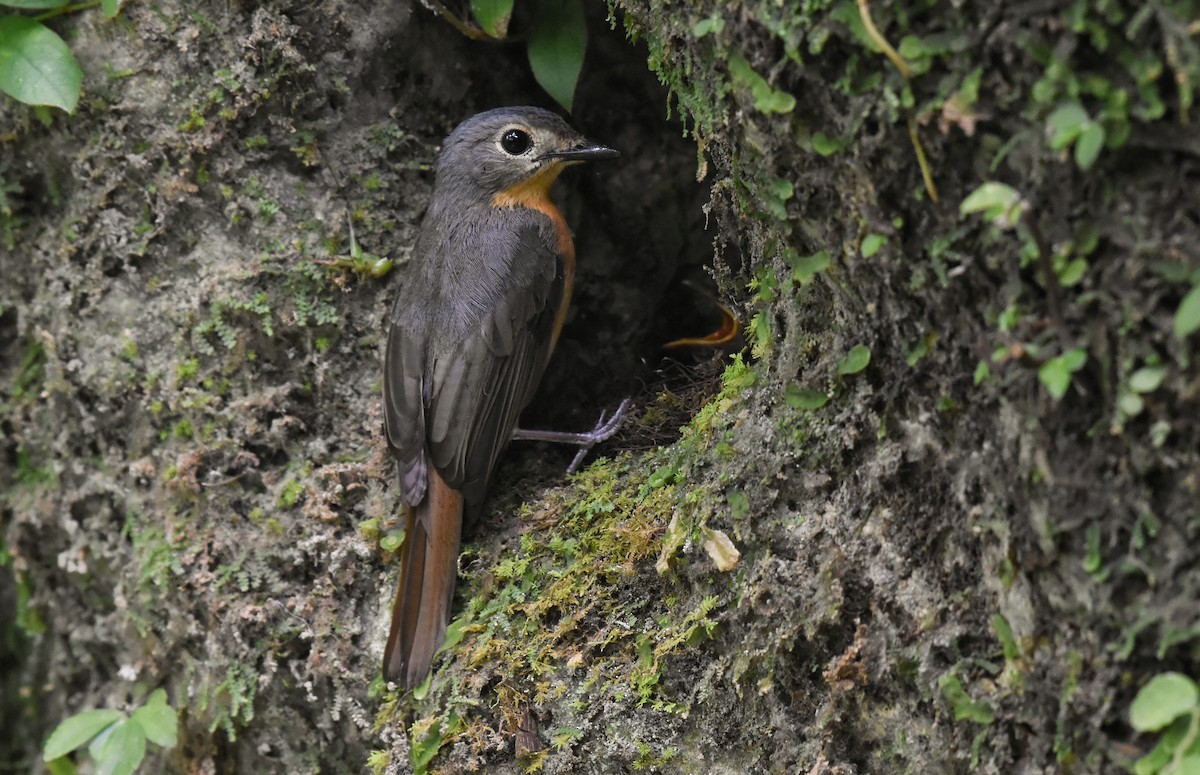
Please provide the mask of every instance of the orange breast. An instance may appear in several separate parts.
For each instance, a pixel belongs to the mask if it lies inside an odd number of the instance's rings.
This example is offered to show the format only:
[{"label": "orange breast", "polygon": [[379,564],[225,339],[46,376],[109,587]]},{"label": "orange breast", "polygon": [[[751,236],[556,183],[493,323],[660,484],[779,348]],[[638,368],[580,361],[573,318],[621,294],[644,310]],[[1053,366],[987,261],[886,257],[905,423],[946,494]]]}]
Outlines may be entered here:
[{"label": "orange breast", "polygon": [[493,199],[493,206],[500,208],[522,207],[540,212],[549,217],[555,228],[559,251],[563,266],[563,297],[556,313],[553,326],[551,345],[552,352],[566,318],[572,293],[575,270],[575,255],[572,235],[561,211],[550,198],[548,190],[564,167],[561,163],[554,163],[532,178],[517,184],[497,194]]}]

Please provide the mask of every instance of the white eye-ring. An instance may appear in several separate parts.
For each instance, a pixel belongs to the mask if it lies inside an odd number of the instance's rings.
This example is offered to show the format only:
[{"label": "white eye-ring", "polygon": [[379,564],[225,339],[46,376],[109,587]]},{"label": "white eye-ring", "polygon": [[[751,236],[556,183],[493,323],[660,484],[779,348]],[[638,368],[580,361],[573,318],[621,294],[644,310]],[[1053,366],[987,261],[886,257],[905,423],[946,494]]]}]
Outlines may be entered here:
[{"label": "white eye-ring", "polygon": [[504,152],[511,156],[521,156],[525,154],[532,148],[533,144],[532,138],[528,132],[519,128],[509,128],[504,131],[499,140],[499,145]]}]

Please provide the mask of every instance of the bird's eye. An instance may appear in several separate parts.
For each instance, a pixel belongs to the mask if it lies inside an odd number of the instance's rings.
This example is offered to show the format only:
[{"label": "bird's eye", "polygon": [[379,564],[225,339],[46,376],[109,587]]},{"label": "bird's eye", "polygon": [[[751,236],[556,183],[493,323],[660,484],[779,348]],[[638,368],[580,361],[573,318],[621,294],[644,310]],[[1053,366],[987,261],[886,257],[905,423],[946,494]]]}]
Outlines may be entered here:
[{"label": "bird's eye", "polygon": [[518,156],[523,154],[529,150],[532,145],[532,141],[530,136],[527,132],[517,129],[510,129],[503,134],[500,141],[500,145],[505,152],[513,156]]}]

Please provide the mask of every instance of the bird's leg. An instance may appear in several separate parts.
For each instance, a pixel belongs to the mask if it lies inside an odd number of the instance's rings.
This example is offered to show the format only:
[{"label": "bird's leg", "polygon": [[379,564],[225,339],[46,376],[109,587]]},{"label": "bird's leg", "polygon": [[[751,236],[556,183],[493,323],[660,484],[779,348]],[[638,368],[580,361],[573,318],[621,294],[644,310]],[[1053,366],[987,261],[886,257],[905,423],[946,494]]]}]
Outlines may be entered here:
[{"label": "bird's leg", "polygon": [[591,431],[579,433],[515,428],[512,435],[513,440],[542,441],[578,445],[580,448],[566,472],[573,473],[593,446],[608,439],[616,433],[624,419],[624,414],[630,402],[628,398],[621,402],[614,414],[606,420],[603,411],[596,425]]}]

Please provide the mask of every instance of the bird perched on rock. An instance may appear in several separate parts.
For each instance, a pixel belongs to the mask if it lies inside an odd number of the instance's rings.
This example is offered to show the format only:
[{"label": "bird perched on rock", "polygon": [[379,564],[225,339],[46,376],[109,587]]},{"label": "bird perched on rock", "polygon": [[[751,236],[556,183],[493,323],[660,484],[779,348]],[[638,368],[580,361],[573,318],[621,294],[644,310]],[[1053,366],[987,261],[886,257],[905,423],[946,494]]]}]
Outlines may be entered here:
[{"label": "bird perched on rock", "polygon": [[[462,122],[447,138],[438,159],[432,203],[423,222],[403,288],[388,317],[384,381],[385,434],[397,465],[402,498],[407,508],[407,528],[401,554],[401,576],[382,668],[386,678],[410,689],[426,678],[450,619],[463,521],[481,508],[497,458],[514,435],[519,414],[531,402],[566,318],[575,272],[575,255],[571,232],[548,191],[564,168],[585,161],[618,157],[618,151],[588,141],[554,113],[535,107],[514,107],[486,111]],[[592,444],[616,431],[613,420],[589,434],[528,433],[529,438]]]}]

